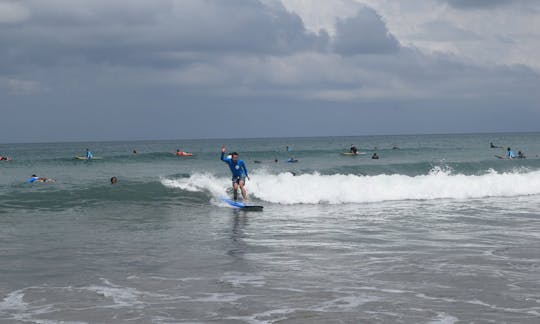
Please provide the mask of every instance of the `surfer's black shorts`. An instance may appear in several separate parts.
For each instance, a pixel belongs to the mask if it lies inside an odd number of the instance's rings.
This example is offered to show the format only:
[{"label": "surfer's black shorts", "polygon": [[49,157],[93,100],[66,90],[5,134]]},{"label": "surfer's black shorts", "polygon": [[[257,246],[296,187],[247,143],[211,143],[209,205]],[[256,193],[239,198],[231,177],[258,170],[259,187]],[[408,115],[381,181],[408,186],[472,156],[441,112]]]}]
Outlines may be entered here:
[{"label": "surfer's black shorts", "polygon": [[245,183],[245,177],[239,176],[233,176],[232,178],[232,182],[235,183],[240,184],[240,180],[241,181]]}]

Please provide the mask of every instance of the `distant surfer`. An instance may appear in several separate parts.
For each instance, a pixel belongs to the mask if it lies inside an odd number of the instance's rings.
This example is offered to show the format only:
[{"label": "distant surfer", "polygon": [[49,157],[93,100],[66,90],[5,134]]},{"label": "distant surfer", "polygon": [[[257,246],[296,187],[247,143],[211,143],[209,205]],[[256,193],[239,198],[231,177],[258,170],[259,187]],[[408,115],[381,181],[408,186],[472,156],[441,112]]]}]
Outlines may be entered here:
[{"label": "distant surfer", "polygon": [[375,153],[372,155],[372,159],[379,159],[379,155],[378,157],[377,153]]},{"label": "distant surfer", "polygon": [[288,163],[294,163],[298,162],[298,160],[293,158],[294,157],[289,157],[287,160]]},{"label": "distant surfer", "polygon": [[245,181],[246,177],[249,181],[248,171],[243,160],[239,159],[239,156],[237,152],[232,152],[230,157],[225,157],[226,148],[222,146],[221,151],[221,160],[228,164],[229,167],[232,174],[233,196],[233,200],[237,202],[238,194],[238,188],[240,188],[242,196],[244,203],[247,202],[247,193],[245,187]]},{"label": "distant surfer", "polygon": [[175,155],[178,156],[190,156],[194,155],[192,153],[184,152],[179,149],[177,149]]},{"label": "distant surfer", "polygon": [[499,146],[497,146],[492,143],[494,142],[490,142],[490,148],[502,148]]},{"label": "distant surfer", "polygon": [[512,159],[516,157],[516,156],[513,150],[509,147],[507,149],[507,157],[510,159]]},{"label": "distant surfer", "polygon": [[518,155],[517,157],[521,159],[525,159],[526,157],[522,151],[518,151]]},{"label": "distant surfer", "polygon": [[356,146],[353,144],[351,144],[351,146],[349,150],[350,152],[351,153],[355,155],[358,154],[358,150]]},{"label": "distant surfer", "polygon": [[86,159],[90,160],[91,159],[93,158],[93,153],[88,149],[90,148],[86,148]]},{"label": "distant surfer", "polygon": [[137,150],[133,150],[132,152],[133,154],[137,154]]},{"label": "distant surfer", "polygon": [[0,156],[0,161],[8,161],[11,159],[9,157],[5,156]]},{"label": "distant surfer", "polygon": [[43,177],[37,177],[34,173],[27,181],[28,183],[41,182],[55,182],[55,180],[54,179],[50,179]]},{"label": "distant surfer", "polygon": [[114,177],[111,177],[110,181],[112,185],[116,184],[118,182],[118,178],[116,176],[112,176]]}]

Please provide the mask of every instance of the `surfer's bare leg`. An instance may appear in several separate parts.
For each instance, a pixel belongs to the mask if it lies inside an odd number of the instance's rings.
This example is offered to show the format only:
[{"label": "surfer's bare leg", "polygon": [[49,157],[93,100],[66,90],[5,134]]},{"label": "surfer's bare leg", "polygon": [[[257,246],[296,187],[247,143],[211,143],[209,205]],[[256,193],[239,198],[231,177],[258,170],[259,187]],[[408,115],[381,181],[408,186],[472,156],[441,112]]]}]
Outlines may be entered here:
[{"label": "surfer's bare leg", "polygon": [[233,185],[233,200],[236,201],[238,197],[238,183],[234,182]]},{"label": "surfer's bare leg", "polygon": [[239,181],[239,185],[241,190],[242,196],[244,202],[247,202],[247,193],[244,185],[244,181],[240,180],[242,181]]}]

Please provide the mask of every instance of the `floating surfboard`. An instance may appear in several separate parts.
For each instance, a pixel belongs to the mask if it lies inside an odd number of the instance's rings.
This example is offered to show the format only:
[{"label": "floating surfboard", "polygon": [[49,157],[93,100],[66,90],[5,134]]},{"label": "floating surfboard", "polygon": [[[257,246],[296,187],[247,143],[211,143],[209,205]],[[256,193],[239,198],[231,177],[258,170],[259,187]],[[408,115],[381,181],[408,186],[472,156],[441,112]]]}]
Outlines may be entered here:
[{"label": "floating surfboard", "polygon": [[263,206],[255,205],[244,205],[243,203],[236,201],[235,201],[231,199],[222,197],[221,200],[226,203],[230,206],[234,208],[235,208],[248,211],[262,211],[264,207]]},{"label": "floating surfboard", "polygon": [[356,153],[348,152],[344,152],[340,153],[341,155],[350,156],[360,155],[364,155],[367,153],[363,152],[359,152],[355,154]]},{"label": "floating surfboard", "polygon": [[74,159],[81,160],[100,160],[103,158],[101,157],[93,157],[90,159],[89,159],[85,156],[77,156],[75,157],[74,158]]}]

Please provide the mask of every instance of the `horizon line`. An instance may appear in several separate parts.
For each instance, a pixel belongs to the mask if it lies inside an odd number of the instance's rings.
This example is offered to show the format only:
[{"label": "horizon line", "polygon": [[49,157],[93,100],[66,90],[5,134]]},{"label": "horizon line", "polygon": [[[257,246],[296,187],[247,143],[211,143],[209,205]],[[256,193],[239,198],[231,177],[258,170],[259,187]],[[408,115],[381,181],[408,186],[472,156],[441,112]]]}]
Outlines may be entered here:
[{"label": "horizon line", "polygon": [[540,130],[536,131],[514,131],[492,132],[470,132],[426,133],[413,133],[391,134],[383,134],[345,135],[319,135],[315,136],[311,135],[297,136],[279,136],[257,137],[220,137],[182,138],[140,139],[119,139],[97,140],[75,140],[53,141],[20,142],[12,142],[0,143],[0,145],[25,144],[51,144],[74,143],[104,143],[127,142],[143,142],[166,141],[185,141],[208,140],[244,140],[267,139],[288,139],[319,138],[353,137],[393,136],[430,136],[453,135],[477,135],[500,134],[517,134],[540,133]]}]

